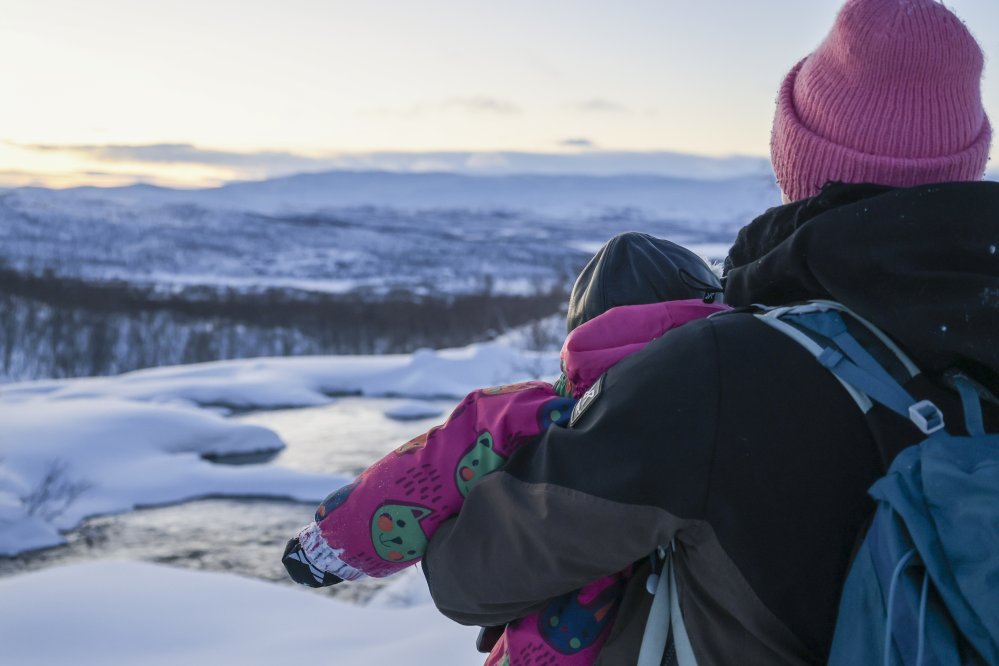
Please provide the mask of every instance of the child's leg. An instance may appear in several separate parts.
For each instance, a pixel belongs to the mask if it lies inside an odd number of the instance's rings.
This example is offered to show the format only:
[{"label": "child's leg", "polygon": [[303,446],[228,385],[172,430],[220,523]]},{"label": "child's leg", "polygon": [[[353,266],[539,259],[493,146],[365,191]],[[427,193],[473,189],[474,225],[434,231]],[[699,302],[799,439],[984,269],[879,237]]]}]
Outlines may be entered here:
[{"label": "child's leg", "polygon": [[511,623],[507,628],[502,641],[509,666],[541,663],[553,666],[589,666],[594,663],[610,633],[613,621],[624,594],[628,576],[625,572],[597,580],[581,589],[553,600],[541,611]]},{"label": "child's leg", "polygon": [[491,650],[483,665],[484,666],[511,666],[511,663],[508,651],[507,638],[508,630],[502,634],[500,638]]}]

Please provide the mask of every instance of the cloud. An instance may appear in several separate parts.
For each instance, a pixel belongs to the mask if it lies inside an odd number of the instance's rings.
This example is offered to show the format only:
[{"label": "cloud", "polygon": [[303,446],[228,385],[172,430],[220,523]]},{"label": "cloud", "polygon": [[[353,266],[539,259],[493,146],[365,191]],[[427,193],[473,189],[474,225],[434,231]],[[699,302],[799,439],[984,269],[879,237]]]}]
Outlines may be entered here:
[{"label": "cloud", "polygon": [[[475,174],[572,174],[603,175],[633,173],[718,178],[750,174],[769,174],[769,161],[764,157],[737,157],[720,158],[681,154],[665,151],[615,151],[600,149],[586,137],[569,137],[559,142],[560,146],[581,149],[573,152],[526,152],[496,151],[380,152],[309,155],[277,150],[242,152],[205,148],[183,143],[136,145],[111,144],[105,145],[16,144],[25,149],[46,152],[79,154],[93,161],[86,169],[92,172],[86,180],[94,182],[104,178],[146,180],[151,182],[176,180],[179,176],[171,171],[174,165],[213,167],[225,171],[212,180],[240,180],[279,177],[297,173],[336,170],[411,172],[440,171]],[[33,174],[0,171],[0,184],[16,185],[34,181]],[[101,164],[118,163],[114,174],[100,175]]]},{"label": "cloud", "polygon": [[92,185],[107,186],[127,185],[139,182],[151,182],[155,180],[155,176],[142,173],[119,174],[94,171],[67,171],[49,172],[31,171],[12,169],[0,169],[0,189],[30,186],[45,187],[69,187],[85,183]]},{"label": "cloud", "polygon": [[558,145],[565,147],[588,148],[593,148],[597,145],[592,141],[586,138],[568,138],[558,142]]},{"label": "cloud", "polygon": [[20,148],[44,152],[57,152],[78,154],[98,161],[112,163],[130,162],[164,164],[194,164],[198,165],[248,169],[263,168],[294,171],[313,168],[323,160],[284,151],[269,151],[239,152],[198,148],[192,144],[180,143],[160,143],[139,145],[113,144],[98,145],[12,144]]},{"label": "cloud", "polygon": [[630,109],[622,104],[603,98],[593,98],[576,102],[569,105],[572,109],[582,112],[589,113],[631,113]]},{"label": "cloud", "polygon": [[489,96],[470,96],[466,97],[453,97],[440,100],[419,102],[408,107],[376,109],[367,113],[374,116],[414,117],[453,111],[472,114],[517,115],[524,111],[519,106],[511,101]]},{"label": "cloud", "polygon": [[515,104],[511,102],[497,98],[481,96],[467,97],[452,98],[445,100],[442,104],[443,108],[453,108],[472,113],[489,113],[505,115],[513,115],[521,113],[521,109]]}]

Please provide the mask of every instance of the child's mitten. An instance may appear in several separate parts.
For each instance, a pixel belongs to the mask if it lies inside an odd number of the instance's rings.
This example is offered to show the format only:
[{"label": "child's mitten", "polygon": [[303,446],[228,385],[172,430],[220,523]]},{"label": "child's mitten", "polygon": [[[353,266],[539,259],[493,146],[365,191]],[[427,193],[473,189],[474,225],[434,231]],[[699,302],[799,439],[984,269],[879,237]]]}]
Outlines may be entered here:
[{"label": "child's mitten", "polygon": [[297,583],[315,588],[331,586],[340,583],[342,579],[328,572],[323,571],[315,567],[306,556],[298,538],[290,539],[286,547],[282,558],[282,562],[290,577]]}]

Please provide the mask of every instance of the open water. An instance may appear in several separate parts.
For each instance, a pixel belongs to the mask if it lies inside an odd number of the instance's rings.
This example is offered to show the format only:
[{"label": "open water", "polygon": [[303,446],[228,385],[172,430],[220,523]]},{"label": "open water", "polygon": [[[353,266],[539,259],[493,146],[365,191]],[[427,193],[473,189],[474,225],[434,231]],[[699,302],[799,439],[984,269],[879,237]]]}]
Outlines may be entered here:
[{"label": "open water", "polygon": [[[52,566],[99,559],[138,560],[187,568],[223,572],[291,584],[279,560],[287,541],[311,518],[316,505],[256,498],[206,498],[168,506],[141,509],[127,513],[93,518],[66,535],[68,544],[0,560],[0,578]],[[456,403],[443,400],[427,404],[441,412],[438,416],[402,421],[387,417],[384,413],[409,401],[350,397],[322,407],[257,412],[231,417],[238,421],[266,426],[278,433],[288,446],[277,454],[218,460],[215,464],[255,464],[276,465],[310,471],[332,472],[355,475],[392,449],[443,420]],[[388,580],[368,579],[328,588],[328,593],[342,599],[363,603]]]}]

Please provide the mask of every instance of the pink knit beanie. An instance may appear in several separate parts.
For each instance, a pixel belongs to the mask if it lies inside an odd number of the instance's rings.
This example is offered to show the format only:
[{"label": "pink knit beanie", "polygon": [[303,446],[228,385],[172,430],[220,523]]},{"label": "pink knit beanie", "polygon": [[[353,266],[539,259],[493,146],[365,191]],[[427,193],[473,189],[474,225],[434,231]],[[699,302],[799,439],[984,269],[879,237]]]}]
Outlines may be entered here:
[{"label": "pink knit beanie", "polygon": [[791,201],[814,196],[827,181],[866,182],[902,187],[941,182],[981,179],[984,173],[991,142],[991,126],[982,106],[980,86],[984,58],[980,47],[961,21],[937,0],[847,0],[824,43],[789,72],[780,91],[771,141],[772,162],[781,188]]}]

